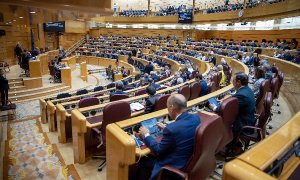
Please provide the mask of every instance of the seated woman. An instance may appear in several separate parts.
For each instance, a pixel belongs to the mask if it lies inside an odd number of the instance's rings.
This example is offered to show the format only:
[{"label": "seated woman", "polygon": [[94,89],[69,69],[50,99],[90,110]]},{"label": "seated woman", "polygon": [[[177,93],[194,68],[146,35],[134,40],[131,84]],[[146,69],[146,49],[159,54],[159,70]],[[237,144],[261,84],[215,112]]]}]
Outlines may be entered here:
[{"label": "seated woman", "polygon": [[260,87],[262,83],[265,79],[265,73],[263,67],[260,66],[256,69],[255,74],[255,79],[256,79],[252,88],[251,88],[253,91],[256,98],[258,94],[259,94],[260,88]]}]

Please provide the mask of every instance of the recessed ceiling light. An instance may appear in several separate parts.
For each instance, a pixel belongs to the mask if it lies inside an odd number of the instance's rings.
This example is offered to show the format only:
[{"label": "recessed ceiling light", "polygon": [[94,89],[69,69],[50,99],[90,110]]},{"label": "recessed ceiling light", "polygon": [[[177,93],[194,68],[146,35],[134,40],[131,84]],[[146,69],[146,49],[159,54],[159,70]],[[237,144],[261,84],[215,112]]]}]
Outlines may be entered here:
[{"label": "recessed ceiling light", "polygon": [[7,22],[6,24],[8,24]]},{"label": "recessed ceiling light", "polygon": [[11,23],[13,22],[9,22],[7,23]]},{"label": "recessed ceiling light", "polygon": [[67,7],[69,6],[71,6],[67,4],[63,5]]},{"label": "recessed ceiling light", "polygon": [[17,21],[15,19],[12,21]]},{"label": "recessed ceiling light", "polygon": [[31,14],[35,14],[37,12],[33,11],[30,11]]},{"label": "recessed ceiling light", "polygon": [[18,18],[22,19],[24,17],[21,16]]}]

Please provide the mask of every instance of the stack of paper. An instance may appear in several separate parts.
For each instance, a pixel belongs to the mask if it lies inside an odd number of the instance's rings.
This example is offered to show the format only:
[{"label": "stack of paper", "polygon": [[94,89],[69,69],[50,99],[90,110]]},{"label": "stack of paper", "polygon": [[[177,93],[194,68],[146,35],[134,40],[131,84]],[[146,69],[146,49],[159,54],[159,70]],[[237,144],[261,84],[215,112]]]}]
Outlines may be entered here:
[{"label": "stack of paper", "polygon": [[141,104],[137,102],[133,103],[130,104],[131,111],[138,111],[144,109],[144,106]]}]

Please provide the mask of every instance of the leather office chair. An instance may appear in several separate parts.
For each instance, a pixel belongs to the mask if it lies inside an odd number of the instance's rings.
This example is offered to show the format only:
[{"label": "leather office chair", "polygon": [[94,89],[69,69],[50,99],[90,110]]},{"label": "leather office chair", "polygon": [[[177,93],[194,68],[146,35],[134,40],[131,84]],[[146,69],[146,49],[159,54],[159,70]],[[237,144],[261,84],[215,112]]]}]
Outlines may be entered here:
[{"label": "leather office chair", "polygon": [[128,91],[129,90],[134,89],[134,87],[125,87],[124,91]]},{"label": "leather office chair", "polygon": [[216,85],[218,81],[218,75],[217,74],[213,74],[210,79],[210,81],[215,83]]},{"label": "leather office chair", "polygon": [[[264,98],[264,112],[259,115],[257,126],[244,126],[241,130],[238,137],[240,140],[244,142],[244,151],[248,149],[249,147],[250,146],[262,140],[266,137],[266,129],[267,123],[271,116],[271,108],[273,103],[272,94],[271,92],[267,92]],[[244,131],[247,129],[252,129],[253,131],[253,133],[249,134],[244,133]],[[250,144],[250,142],[255,142],[252,144]]]},{"label": "leather office chair", "polygon": [[194,150],[192,155],[186,166],[181,170],[178,169],[171,166],[165,166],[161,168],[158,178],[160,180],[170,179],[167,175],[175,174],[183,179],[196,180],[202,179],[206,179],[215,169],[216,165],[215,153],[218,146],[222,138],[222,134],[217,132],[221,132],[223,127],[221,117],[217,116],[212,116],[212,118],[201,122],[201,124],[197,127],[195,135],[195,139]]},{"label": "leather office chair", "polygon": [[169,98],[170,94],[165,94],[167,95],[163,95],[159,97],[158,97],[155,103],[154,111],[156,111],[167,108],[167,99]]},{"label": "leather office chair", "polygon": [[130,97],[126,94],[116,94],[110,97],[110,102],[111,102],[124,99],[128,98]]},{"label": "leather office chair", "polygon": [[232,72],[232,68],[230,68],[228,72],[228,74],[226,74],[227,78],[227,83],[225,84],[229,85],[231,82]]},{"label": "leather office chair", "polygon": [[266,93],[270,91],[270,80],[267,79],[265,80],[261,83],[259,93],[256,99],[256,114],[258,114],[258,116],[263,112],[264,108],[264,98]]},{"label": "leather office chair", "polygon": [[88,91],[85,89],[81,89],[83,90],[78,90],[76,93],[76,95],[79,95],[88,94]]},{"label": "leather office chair", "polygon": [[[100,143],[98,146],[98,147],[103,146],[103,150],[105,154],[106,152],[106,126],[109,124],[118,122],[124,120],[129,119],[131,116],[131,111],[129,103],[120,101],[121,102],[113,102],[105,106],[103,110],[103,117],[102,124],[100,130],[96,128],[91,129],[96,133],[97,137],[100,141]],[[97,171],[101,171],[105,165],[106,163],[106,158],[104,153],[104,156],[93,156],[93,158],[98,158],[104,160],[99,166]]]},{"label": "leather office chair", "polygon": [[277,93],[279,85],[279,78],[275,77],[277,78],[272,78],[271,83],[271,89],[272,95],[272,99],[274,99]]},{"label": "leather office chair", "polygon": [[190,97],[190,88],[188,84],[185,85],[179,88],[178,93],[183,95],[186,99],[188,101]]},{"label": "leather office chair", "polygon": [[201,87],[199,82],[193,82],[190,86],[190,96],[189,100],[191,100],[195,99],[199,97],[201,91]]},{"label": "leather office chair", "polygon": [[138,90],[135,92],[135,96],[137,96],[141,95],[146,94],[146,89],[140,89],[142,90]]},{"label": "leather office chair", "polygon": [[232,141],[234,137],[233,136],[232,125],[236,119],[239,111],[239,106],[238,99],[234,97],[230,97],[221,102],[218,114],[222,119],[224,128],[223,129],[223,135],[222,140],[218,148],[218,151],[222,150],[226,145]]},{"label": "leather office chair", "polygon": [[95,87],[93,91],[95,92],[104,90],[104,87],[102,86],[98,86],[96,87]]},{"label": "leather office chair", "polygon": [[56,98],[56,99],[60,99],[69,97],[73,96],[69,93],[60,93],[62,94],[58,94]]},{"label": "leather office chair", "polygon": [[279,72],[278,75],[279,82],[276,94],[275,93],[275,98],[276,100],[279,96],[279,93],[284,81],[284,74],[281,72]]},{"label": "leather office chair", "polygon": [[81,108],[91,106],[100,104],[99,99],[95,97],[87,97],[89,98],[85,98],[80,100],[78,105],[80,109]]},{"label": "leather office chair", "polygon": [[209,83],[208,88],[208,92],[211,93],[216,91],[217,90],[216,83],[212,81],[212,82]]}]

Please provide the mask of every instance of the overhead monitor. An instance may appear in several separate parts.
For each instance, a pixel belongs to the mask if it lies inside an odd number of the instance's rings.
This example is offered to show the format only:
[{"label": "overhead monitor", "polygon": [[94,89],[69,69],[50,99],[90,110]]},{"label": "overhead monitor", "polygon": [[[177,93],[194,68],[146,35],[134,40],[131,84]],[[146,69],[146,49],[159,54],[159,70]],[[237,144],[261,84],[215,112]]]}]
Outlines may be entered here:
[{"label": "overhead monitor", "polygon": [[182,12],[180,13],[179,14],[179,18],[178,23],[192,23],[193,16],[191,12]]},{"label": "overhead monitor", "polygon": [[65,32],[65,22],[63,21],[59,21],[61,22],[50,22],[44,23],[44,31],[47,32]]}]

